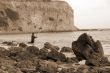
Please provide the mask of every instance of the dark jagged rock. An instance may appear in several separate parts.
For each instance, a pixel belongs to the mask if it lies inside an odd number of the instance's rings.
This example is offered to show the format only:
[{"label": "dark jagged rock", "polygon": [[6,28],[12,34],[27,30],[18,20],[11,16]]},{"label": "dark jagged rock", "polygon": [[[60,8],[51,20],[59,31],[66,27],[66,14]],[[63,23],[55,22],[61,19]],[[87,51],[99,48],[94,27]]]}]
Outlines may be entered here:
[{"label": "dark jagged rock", "polygon": [[59,52],[73,52],[73,50],[69,47],[62,47],[61,51]]},{"label": "dark jagged rock", "polygon": [[48,53],[47,58],[48,59],[50,59],[56,61],[60,61],[65,62],[66,60],[66,56],[62,53],[59,52],[55,50],[52,50],[52,51]]},{"label": "dark jagged rock", "polygon": [[28,46],[24,43],[19,43],[19,47],[20,47],[24,48]]},{"label": "dark jagged rock", "polygon": [[100,41],[95,42],[92,38],[92,37],[88,35],[85,33],[83,34],[80,36],[79,36],[78,40],[73,42],[72,44],[72,48],[76,56],[79,61],[84,60],[86,60],[86,65],[95,66],[101,66],[110,65],[110,63],[107,58],[104,57],[104,52],[101,44]]},{"label": "dark jagged rock", "polygon": [[55,46],[49,43],[49,42],[45,42],[47,43],[44,43],[44,48],[46,48],[52,50],[57,50],[57,52],[60,48],[57,46]]}]

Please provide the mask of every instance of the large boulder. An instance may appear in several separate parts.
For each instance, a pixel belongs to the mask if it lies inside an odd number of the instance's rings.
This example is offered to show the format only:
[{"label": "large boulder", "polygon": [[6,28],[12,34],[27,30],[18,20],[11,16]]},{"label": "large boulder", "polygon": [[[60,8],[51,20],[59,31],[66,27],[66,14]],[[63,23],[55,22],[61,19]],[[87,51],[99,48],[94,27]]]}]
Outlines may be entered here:
[{"label": "large boulder", "polygon": [[76,42],[75,40],[72,44],[72,48],[74,52],[74,53],[79,61],[84,60],[86,60],[86,65],[95,66],[99,66],[110,65],[110,63],[106,57],[104,57],[104,52],[101,44],[99,40],[96,42],[94,41],[92,37],[85,33],[80,36],[79,37]]}]

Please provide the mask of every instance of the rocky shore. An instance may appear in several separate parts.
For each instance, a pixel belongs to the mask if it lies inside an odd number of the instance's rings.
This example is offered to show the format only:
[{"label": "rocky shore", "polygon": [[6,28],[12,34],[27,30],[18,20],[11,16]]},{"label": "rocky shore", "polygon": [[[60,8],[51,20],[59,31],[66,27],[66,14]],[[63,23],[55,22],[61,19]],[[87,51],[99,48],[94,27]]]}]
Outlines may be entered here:
[{"label": "rocky shore", "polygon": [[[65,47],[59,48],[59,47],[52,44],[48,42],[44,43],[44,46],[41,48],[36,47],[38,46],[28,46],[27,44],[23,43],[21,43],[17,44],[12,42],[8,42],[6,41],[1,44],[3,44],[9,46],[11,46],[7,49],[3,47],[0,47],[0,73],[110,73],[110,62],[109,62],[107,57],[105,57],[104,53],[103,48],[99,40],[98,41],[94,41],[92,37],[89,35],[85,33],[81,35],[80,35],[78,39],[72,43],[72,47]],[[69,57],[65,54],[63,53],[71,53],[74,55],[71,57]],[[82,64],[79,62],[84,61],[85,61],[85,64]]]}]

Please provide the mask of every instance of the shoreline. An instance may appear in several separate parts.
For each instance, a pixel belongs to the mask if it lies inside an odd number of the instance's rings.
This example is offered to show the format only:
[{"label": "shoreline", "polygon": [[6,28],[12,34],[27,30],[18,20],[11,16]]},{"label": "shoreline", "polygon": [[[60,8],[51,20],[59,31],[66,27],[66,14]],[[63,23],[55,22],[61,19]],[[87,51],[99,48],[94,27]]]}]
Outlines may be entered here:
[{"label": "shoreline", "polygon": [[[85,31],[110,31],[110,29],[77,29],[79,30],[75,30],[71,31],[73,30],[69,31],[49,31],[39,32],[33,32],[35,33],[61,33],[68,32],[72,32]],[[4,35],[17,34],[29,34],[34,33],[32,32],[6,32],[8,33],[4,32],[0,32],[0,35]]]}]

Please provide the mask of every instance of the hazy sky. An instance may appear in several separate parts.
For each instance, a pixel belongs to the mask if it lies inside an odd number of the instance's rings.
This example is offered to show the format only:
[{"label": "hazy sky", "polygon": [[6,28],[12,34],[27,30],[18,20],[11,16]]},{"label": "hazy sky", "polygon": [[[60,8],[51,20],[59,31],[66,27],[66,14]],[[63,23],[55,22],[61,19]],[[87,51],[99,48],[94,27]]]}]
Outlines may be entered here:
[{"label": "hazy sky", "polygon": [[67,1],[69,4],[70,2],[70,4],[74,10],[75,14],[74,12],[75,18],[75,25],[79,28],[110,28],[110,0],[64,0]]}]

